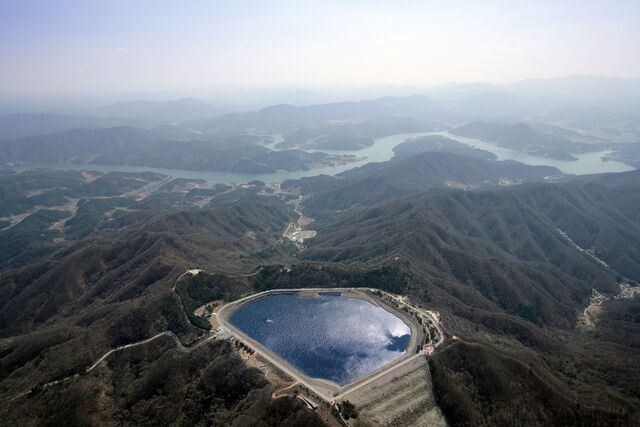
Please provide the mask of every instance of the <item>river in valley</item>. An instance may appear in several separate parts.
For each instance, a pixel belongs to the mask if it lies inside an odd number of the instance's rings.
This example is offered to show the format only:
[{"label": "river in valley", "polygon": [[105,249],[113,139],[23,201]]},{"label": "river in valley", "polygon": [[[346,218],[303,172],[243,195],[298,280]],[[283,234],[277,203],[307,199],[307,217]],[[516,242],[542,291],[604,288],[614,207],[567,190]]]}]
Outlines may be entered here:
[{"label": "river in valley", "polygon": [[558,160],[535,156],[498,146],[488,142],[473,138],[462,137],[444,132],[423,132],[415,133],[398,134],[376,139],[372,146],[356,151],[328,150],[316,150],[332,154],[348,154],[357,156],[358,161],[336,166],[329,166],[301,171],[281,171],[274,173],[259,174],[168,169],[141,166],[90,164],[31,164],[11,167],[19,170],[41,168],[63,170],[92,170],[102,172],[136,172],[145,171],[163,174],[178,178],[201,179],[211,184],[219,183],[226,184],[238,184],[256,180],[267,182],[281,182],[288,179],[296,179],[324,174],[329,175],[334,175],[370,162],[383,162],[389,160],[393,157],[393,148],[404,141],[426,135],[439,135],[447,137],[477,148],[489,151],[495,154],[499,160],[513,160],[532,165],[546,165],[556,167],[565,173],[578,175],[611,172],[623,172],[635,169],[621,162],[602,159],[611,151],[597,151],[574,155],[578,159],[574,161]]}]

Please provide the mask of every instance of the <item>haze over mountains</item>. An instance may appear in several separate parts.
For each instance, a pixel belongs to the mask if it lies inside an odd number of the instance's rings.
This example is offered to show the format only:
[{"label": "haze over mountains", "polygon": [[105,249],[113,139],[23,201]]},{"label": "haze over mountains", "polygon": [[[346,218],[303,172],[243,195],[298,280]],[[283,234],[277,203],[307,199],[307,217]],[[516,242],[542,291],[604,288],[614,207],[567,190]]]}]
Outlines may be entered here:
[{"label": "haze over mountains", "polygon": [[0,0],[0,418],[2,426],[424,427],[640,427],[640,12],[638,0],[505,1],[501,0],[304,1]]},{"label": "haze over mountains", "polygon": [[[638,90],[638,80],[577,76],[562,79],[526,81],[494,91],[492,85],[451,85],[432,91],[431,95],[416,95],[303,106],[277,105],[250,112],[223,113],[223,109],[195,99],[183,99],[172,101],[133,101],[86,109],[82,115],[19,113],[0,117],[0,161],[5,164],[82,164],[133,165],[158,168],[260,174],[283,171],[303,171],[342,165],[369,157],[358,157],[358,151],[374,146],[374,140],[397,134],[450,131],[452,135],[474,138],[534,157],[573,162],[579,155],[598,152],[610,159],[620,161],[632,167],[638,166],[638,136],[640,132],[640,106],[620,99],[623,93],[632,94]],[[593,86],[608,94],[585,100],[579,94]],[[526,92],[534,87],[538,97],[519,95]],[[343,154],[324,154],[323,151],[343,151]]]},{"label": "haze over mountains", "polygon": [[[396,425],[420,425],[434,406],[448,425],[634,425],[640,418],[640,373],[635,362],[640,356],[640,230],[637,219],[640,199],[640,109],[634,101],[638,80],[571,76],[563,79],[526,81],[511,85],[459,84],[416,93],[304,105],[281,104],[231,112],[219,103],[188,99],[126,102],[101,106],[89,105],[67,114],[18,111],[0,117],[0,375],[1,416],[10,424],[66,423],[76,425],[134,424],[256,425],[334,425],[341,417],[378,426],[381,406]],[[321,400],[226,335],[218,335],[203,310],[208,304],[231,301],[269,288],[364,287],[389,291],[437,313],[446,330],[443,346],[427,356],[422,388],[407,388],[380,403],[375,399],[351,407],[309,404]],[[397,381],[409,381],[410,374],[397,373]]]}]

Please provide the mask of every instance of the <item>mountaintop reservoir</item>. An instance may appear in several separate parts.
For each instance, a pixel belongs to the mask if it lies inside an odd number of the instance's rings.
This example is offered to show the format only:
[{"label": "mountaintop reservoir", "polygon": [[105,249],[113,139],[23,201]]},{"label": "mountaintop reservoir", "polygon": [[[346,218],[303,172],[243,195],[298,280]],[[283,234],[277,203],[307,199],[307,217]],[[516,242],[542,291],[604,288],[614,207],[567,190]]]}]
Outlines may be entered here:
[{"label": "mountaintop reservoir", "polygon": [[247,301],[231,313],[229,320],[234,326],[309,377],[328,380],[342,386],[350,383],[405,355],[411,339],[411,328],[399,317],[366,299],[328,292],[310,295],[299,293],[271,294]]}]

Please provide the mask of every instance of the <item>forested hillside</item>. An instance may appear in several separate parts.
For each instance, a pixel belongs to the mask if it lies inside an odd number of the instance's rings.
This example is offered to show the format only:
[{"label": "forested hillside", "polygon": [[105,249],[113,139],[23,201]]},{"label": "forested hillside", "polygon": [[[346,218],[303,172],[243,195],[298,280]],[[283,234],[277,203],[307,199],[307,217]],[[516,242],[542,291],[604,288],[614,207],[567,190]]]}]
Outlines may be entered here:
[{"label": "forested hillside", "polygon": [[[435,396],[450,423],[458,425],[490,425],[522,420],[523,425],[554,424],[627,425],[636,421],[640,407],[635,365],[640,349],[637,299],[620,299],[621,285],[632,286],[640,279],[640,231],[635,217],[640,205],[640,173],[573,177],[553,184],[544,180],[555,169],[426,152],[403,160],[369,166],[335,177],[320,177],[287,182],[282,189],[255,182],[245,186],[204,188],[202,182],[146,175],[27,172],[4,175],[6,210],[18,214],[39,208],[29,219],[4,228],[6,237],[39,233],[41,241],[30,240],[32,248],[43,248],[2,268],[0,330],[2,340],[0,393],[5,400],[30,391],[2,410],[6,420],[41,422],[47,414],[77,424],[98,424],[115,416],[124,423],[181,419],[185,423],[246,423],[250,419],[273,419],[275,423],[321,423],[296,400],[267,398],[273,390],[261,374],[246,367],[218,341],[185,351],[205,336],[207,329],[186,312],[214,297],[233,300],[249,293],[275,287],[336,286],[374,287],[400,294],[441,313],[448,339],[430,360]],[[316,218],[311,227],[319,233],[299,249],[281,237],[289,223],[298,219],[289,201],[301,199],[303,212]],[[41,390],[38,386],[82,372],[109,349],[171,332],[131,351],[117,353],[90,373]],[[189,268],[199,268],[221,279],[202,281],[187,294],[182,286],[173,291],[177,279]],[[593,323],[585,323],[585,311],[595,291],[607,297]],[[56,233],[41,233],[62,218]],[[52,185],[34,193],[44,178]],[[69,199],[79,201],[76,209],[67,207]],[[53,211],[59,216],[38,222]],[[90,415],[78,409],[92,407]]]}]

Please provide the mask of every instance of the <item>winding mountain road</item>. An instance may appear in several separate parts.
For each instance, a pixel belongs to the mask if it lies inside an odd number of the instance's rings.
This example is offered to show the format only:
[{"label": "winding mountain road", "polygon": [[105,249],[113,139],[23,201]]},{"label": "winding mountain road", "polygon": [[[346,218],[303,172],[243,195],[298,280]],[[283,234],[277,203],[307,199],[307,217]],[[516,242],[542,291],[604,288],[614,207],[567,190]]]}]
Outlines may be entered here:
[{"label": "winding mountain road", "polygon": [[[320,398],[333,405],[347,395],[361,388],[394,370],[420,357],[427,355],[422,351],[374,375],[362,382],[336,396],[327,396],[326,392],[317,388],[298,373],[283,364],[278,358],[259,350],[260,356],[276,367],[313,392]],[[193,345],[188,347],[183,344],[175,333],[171,331],[163,331],[151,337],[135,342],[112,348],[99,357],[96,361],[83,371],[70,376],[43,384],[38,387],[44,389],[79,377],[90,372],[96,368],[106,359],[114,353],[146,344],[164,336],[170,337],[175,343],[179,350],[185,352],[193,351],[208,342],[216,338],[217,334],[212,334]],[[436,342],[432,344],[434,348],[444,343],[444,332],[441,326],[437,315],[427,310],[423,310],[410,305],[401,297],[382,291],[374,289],[368,289],[372,291],[378,291],[401,304],[429,318],[439,333]],[[255,350],[256,345],[250,338],[226,324],[223,317],[219,315],[221,311],[229,306],[238,304],[248,299],[254,298],[272,291],[266,291],[250,295],[224,305],[218,312],[218,319],[223,328],[230,332],[239,340]],[[190,269],[179,276],[171,289],[174,293],[177,283],[187,274],[198,275],[202,270]],[[32,388],[13,397],[8,401],[12,401],[29,394],[35,390],[38,386]],[[262,270],[261,266],[257,271],[232,277],[252,277]],[[325,288],[310,288],[305,290],[325,291]],[[344,288],[352,290],[367,290],[362,288]],[[183,308],[182,312],[186,316]]]}]

